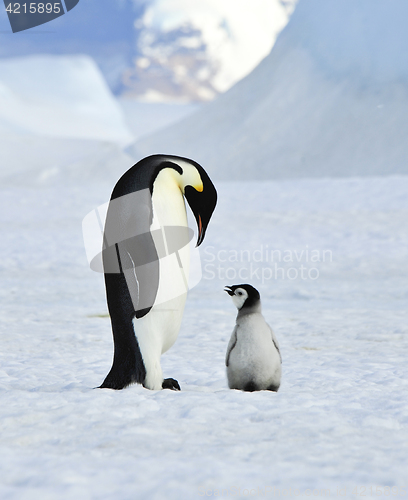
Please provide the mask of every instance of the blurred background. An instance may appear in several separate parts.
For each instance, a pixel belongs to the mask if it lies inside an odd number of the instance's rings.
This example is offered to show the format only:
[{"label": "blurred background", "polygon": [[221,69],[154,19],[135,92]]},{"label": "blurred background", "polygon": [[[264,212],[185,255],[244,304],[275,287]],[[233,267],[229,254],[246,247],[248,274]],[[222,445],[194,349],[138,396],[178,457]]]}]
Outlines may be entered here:
[{"label": "blurred background", "polygon": [[[31,169],[30,183],[39,178],[50,180],[49,170],[55,172],[68,167],[81,156],[95,158],[96,141],[104,141],[102,157],[96,163],[103,163],[108,142],[113,149],[120,149],[197,111],[205,102],[212,101],[253,70],[270,51],[279,33],[286,24],[295,6],[295,0],[254,0],[249,10],[245,0],[207,1],[167,0],[82,0],[73,10],[53,21],[25,31],[12,34],[5,9],[0,8],[0,125],[3,156],[0,176],[9,178]],[[138,160],[139,151],[133,148],[129,155]],[[18,145],[22,139],[25,145],[23,152]],[[40,163],[42,171],[34,173]]]},{"label": "blurred background", "polygon": [[[399,174],[407,172],[408,149],[405,138],[408,132],[407,93],[408,63],[408,39],[404,23],[408,13],[408,6],[404,0],[394,0],[392,6],[383,0],[253,0],[249,9],[246,0],[83,0],[67,14],[47,24],[13,34],[4,9],[0,9],[0,123],[2,157],[0,174],[3,179],[31,169],[30,181],[50,178],[49,169],[55,172],[90,154],[96,159],[97,142],[103,142],[102,164],[109,144],[112,154],[125,154],[134,160],[151,153],[164,152],[193,157],[204,165],[215,179],[243,179]],[[22,139],[25,145],[22,151],[18,146]],[[42,171],[34,173],[40,162]]]}]

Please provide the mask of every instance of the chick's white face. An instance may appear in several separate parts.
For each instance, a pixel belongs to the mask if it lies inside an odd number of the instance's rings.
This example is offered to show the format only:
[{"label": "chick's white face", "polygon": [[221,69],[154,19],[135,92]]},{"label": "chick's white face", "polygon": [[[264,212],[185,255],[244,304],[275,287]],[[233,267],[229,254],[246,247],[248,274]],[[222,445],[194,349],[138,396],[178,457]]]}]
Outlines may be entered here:
[{"label": "chick's white face", "polygon": [[237,288],[232,296],[232,298],[234,305],[238,308],[236,309],[241,309],[245,302],[248,297],[248,294],[246,290],[242,288]]}]

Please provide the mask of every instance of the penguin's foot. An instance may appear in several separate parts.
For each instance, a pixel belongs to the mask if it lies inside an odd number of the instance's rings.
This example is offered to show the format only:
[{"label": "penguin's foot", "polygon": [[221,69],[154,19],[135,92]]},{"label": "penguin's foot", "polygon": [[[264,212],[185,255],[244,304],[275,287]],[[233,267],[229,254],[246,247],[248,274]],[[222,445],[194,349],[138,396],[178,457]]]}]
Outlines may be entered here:
[{"label": "penguin's foot", "polygon": [[179,391],[181,390],[180,386],[177,380],[176,380],[172,378],[168,378],[163,380],[162,387],[163,389],[167,389]]},{"label": "penguin's foot", "polygon": [[255,383],[256,382],[250,381],[243,387],[243,391],[250,392],[258,391],[259,389]]}]

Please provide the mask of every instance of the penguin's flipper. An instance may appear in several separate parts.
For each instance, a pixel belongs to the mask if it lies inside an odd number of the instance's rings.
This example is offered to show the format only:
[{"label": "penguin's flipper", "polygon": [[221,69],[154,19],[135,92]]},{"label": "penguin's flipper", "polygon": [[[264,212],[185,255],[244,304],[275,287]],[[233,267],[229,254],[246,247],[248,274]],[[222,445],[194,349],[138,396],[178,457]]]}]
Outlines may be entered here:
[{"label": "penguin's flipper", "polygon": [[168,378],[163,380],[162,387],[163,389],[167,389],[179,391],[181,390],[180,386],[177,380],[176,380],[172,378]]},{"label": "penguin's flipper", "polygon": [[121,265],[126,281],[135,312],[135,318],[140,319],[150,311],[154,304],[156,298],[159,285],[159,260],[153,239],[150,233],[146,233],[126,240],[122,242],[118,245]]},{"label": "penguin's flipper", "polygon": [[104,242],[103,261],[105,274],[124,274],[136,317],[138,319],[146,315],[153,306],[157,295],[159,280],[159,259],[150,228],[152,221],[152,207],[151,194],[148,188],[129,193],[122,184],[117,184],[112,195],[107,214],[104,232]]},{"label": "penguin's flipper", "polygon": [[229,358],[231,353],[235,346],[237,342],[237,326],[235,326],[230,340],[228,346],[226,356],[226,361],[225,361],[227,368],[229,365]]},{"label": "penguin's flipper", "polygon": [[[282,358],[278,342],[276,337],[271,327],[268,325],[271,335],[272,341],[275,347],[279,354],[281,363],[282,363]],[[273,390],[272,388],[271,390]]]}]

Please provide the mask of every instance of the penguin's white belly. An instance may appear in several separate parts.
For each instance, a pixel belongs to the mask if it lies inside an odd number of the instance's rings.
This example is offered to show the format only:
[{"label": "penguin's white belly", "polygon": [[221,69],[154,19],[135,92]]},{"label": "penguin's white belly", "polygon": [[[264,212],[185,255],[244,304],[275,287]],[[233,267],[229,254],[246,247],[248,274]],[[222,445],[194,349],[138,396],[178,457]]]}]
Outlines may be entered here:
[{"label": "penguin's white belly", "polygon": [[[163,376],[160,361],[161,354],[167,351],[175,342],[179,332],[187,296],[190,254],[188,244],[174,253],[169,253],[164,257],[160,258],[159,263],[160,279],[155,304],[145,317],[133,320],[134,329],[146,370],[146,377],[144,385],[148,388],[158,390],[162,388]],[[162,181],[160,173],[156,180],[152,199],[153,213],[152,231],[158,230],[166,243],[166,237],[164,229],[173,226],[187,228],[187,216],[183,197],[178,187],[172,188],[171,184],[166,184],[165,177]]]},{"label": "penguin's white belly", "polygon": [[146,378],[144,384],[148,389],[158,390],[162,389],[163,375],[160,362],[160,355],[165,352],[173,345],[177,338],[179,331],[183,314],[186,297],[185,295],[159,306],[154,306],[147,315],[140,319],[133,319],[133,324],[135,333],[143,360],[146,371]]},{"label": "penguin's white belly", "polygon": [[[154,241],[156,236],[164,242],[166,256],[161,256],[159,261],[160,267],[160,275],[159,286],[155,303],[155,306],[172,301],[176,298],[186,294],[188,290],[188,280],[190,265],[190,252],[188,244],[184,244],[188,239],[188,230],[187,217],[184,199],[178,187],[166,180],[166,170],[158,175],[155,184],[152,198],[153,210],[153,220],[151,228]],[[181,228],[185,228],[185,241],[180,241],[181,249],[177,244],[177,251],[172,251],[171,247],[174,246],[174,240],[170,241],[168,236],[170,228],[175,228],[178,232]],[[176,302],[172,307],[179,307]],[[160,247],[157,243],[155,247]]]},{"label": "penguin's white belly", "polygon": [[270,329],[264,320],[263,316],[259,314],[251,314],[239,320],[237,331],[237,341],[229,356],[229,363],[227,369],[227,377],[231,388],[243,389],[247,384],[252,383],[256,386],[258,390],[266,389],[272,385],[279,387],[281,375],[281,367],[280,356],[272,340]]}]

